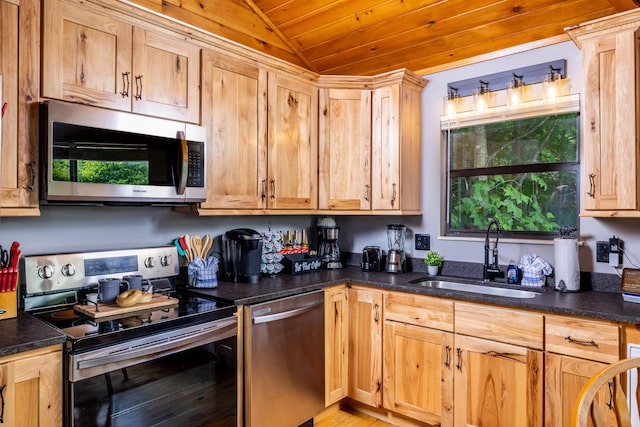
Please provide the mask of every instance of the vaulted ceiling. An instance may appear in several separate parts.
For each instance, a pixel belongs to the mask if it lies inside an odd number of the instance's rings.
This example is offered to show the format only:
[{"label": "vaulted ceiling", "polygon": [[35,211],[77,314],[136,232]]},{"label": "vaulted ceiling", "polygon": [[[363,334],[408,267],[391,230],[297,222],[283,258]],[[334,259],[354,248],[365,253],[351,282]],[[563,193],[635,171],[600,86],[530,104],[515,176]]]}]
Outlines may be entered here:
[{"label": "vaulted ceiling", "polygon": [[342,0],[132,0],[138,4],[252,48],[323,74],[368,75],[404,68],[420,74],[441,70],[476,60],[568,40],[564,29],[591,20],[638,7],[639,0]]}]

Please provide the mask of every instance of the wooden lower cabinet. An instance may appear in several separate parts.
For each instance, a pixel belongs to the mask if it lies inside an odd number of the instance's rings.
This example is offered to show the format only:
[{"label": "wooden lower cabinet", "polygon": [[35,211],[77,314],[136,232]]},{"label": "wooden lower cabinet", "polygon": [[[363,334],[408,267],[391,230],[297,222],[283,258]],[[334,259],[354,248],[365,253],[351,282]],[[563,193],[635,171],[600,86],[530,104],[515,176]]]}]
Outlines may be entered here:
[{"label": "wooden lower cabinet", "polygon": [[524,347],[471,337],[456,335],[455,340],[454,376],[455,390],[454,410],[456,426],[492,426],[496,427],[543,426],[543,352]]},{"label": "wooden lower cabinet", "polygon": [[62,426],[62,355],[61,346],[53,346],[48,348],[26,352],[0,359],[0,387],[2,387],[3,425],[8,427],[21,426]]},{"label": "wooden lower cabinet", "polygon": [[378,408],[382,406],[382,308],[383,295],[381,291],[365,288],[352,287],[349,291],[349,340],[348,344],[349,350],[349,397],[359,402]]},{"label": "wooden lower cabinet", "polygon": [[[563,355],[547,354],[545,358],[545,426],[552,427],[572,427],[572,414],[577,397],[581,389],[590,378],[604,368],[608,364]],[[610,414],[613,412],[606,410],[605,404],[608,400],[608,391],[602,390],[597,399],[600,403],[604,414]],[[618,425],[615,423],[606,425]]]},{"label": "wooden lower cabinet", "polygon": [[383,399],[385,408],[390,410],[433,425],[453,426],[453,333],[391,321],[384,321],[384,363],[383,367],[384,377]]},{"label": "wooden lower cabinet", "polygon": [[348,395],[348,335],[349,329],[348,288],[344,285],[325,289],[325,316],[324,320],[325,326],[325,406],[330,406]]}]

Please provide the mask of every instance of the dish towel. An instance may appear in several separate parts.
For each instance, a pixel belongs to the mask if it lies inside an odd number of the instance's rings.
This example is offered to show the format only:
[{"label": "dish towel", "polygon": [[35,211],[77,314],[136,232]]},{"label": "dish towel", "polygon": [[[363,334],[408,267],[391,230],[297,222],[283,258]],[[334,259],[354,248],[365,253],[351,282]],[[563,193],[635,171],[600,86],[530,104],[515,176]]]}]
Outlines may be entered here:
[{"label": "dish towel", "polygon": [[217,287],[217,282],[218,260],[216,257],[209,257],[208,259],[196,258],[189,263],[188,268],[189,285],[198,288],[213,288]]},{"label": "dish towel", "polygon": [[522,270],[522,279],[521,283],[523,286],[540,287],[545,286],[545,276],[550,275],[553,270],[549,263],[534,253],[529,253],[521,258],[518,268]]}]

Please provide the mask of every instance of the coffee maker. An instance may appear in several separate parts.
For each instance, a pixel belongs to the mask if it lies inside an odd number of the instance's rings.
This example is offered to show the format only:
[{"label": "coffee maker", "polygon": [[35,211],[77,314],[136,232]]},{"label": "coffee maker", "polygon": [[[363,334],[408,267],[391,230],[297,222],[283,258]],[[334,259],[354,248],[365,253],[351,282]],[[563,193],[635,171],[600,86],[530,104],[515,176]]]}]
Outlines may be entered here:
[{"label": "coffee maker", "polygon": [[322,265],[328,269],[339,269],[343,267],[341,262],[340,251],[337,242],[339,235],[340,227],[324,227],[321,241],[319,254],[320,254]]},{"label": "coffee maker", "polygon": [[227,281],[250,283],[255,283],[259,282],[261,277],[260,270],[262,251],[262,237],[257,231],[245,228],[241,228],[228,231],[224,234],[223,239],[224,274]]},{"label": "coffee maker", "polygon": [[401,273],[406,271],[406,260],[404,248],[406,236],[406,227],[401,224],[395,223],[387,226],[388,251],[387,254],[387,263],[386,272],[393,273]]}]

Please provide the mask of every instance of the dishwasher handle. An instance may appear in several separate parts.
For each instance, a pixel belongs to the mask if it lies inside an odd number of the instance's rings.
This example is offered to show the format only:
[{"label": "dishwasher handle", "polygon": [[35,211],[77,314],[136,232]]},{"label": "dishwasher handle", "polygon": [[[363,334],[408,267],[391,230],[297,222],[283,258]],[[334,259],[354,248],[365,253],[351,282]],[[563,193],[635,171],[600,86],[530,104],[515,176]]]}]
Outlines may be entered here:
[{"label": "dishwasher handle", "polygon": [[308,305],[287,311],[277,313],[268,315],[253,317],[253,324],[269,323],[270,322],[281,320],[297,316],[305,313],[310,311],[316,307],[325,304],[323,300]]}]

